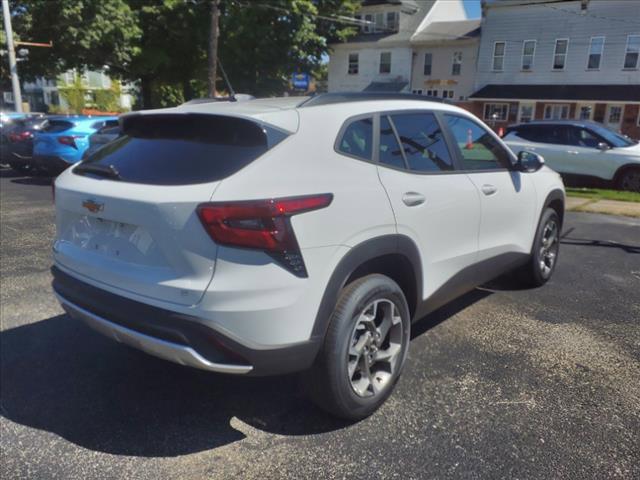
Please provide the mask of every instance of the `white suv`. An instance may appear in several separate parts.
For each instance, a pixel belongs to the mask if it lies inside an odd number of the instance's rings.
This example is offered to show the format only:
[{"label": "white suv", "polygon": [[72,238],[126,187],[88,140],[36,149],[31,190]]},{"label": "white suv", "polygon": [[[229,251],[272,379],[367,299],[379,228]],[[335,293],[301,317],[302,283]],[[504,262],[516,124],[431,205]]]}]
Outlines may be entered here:
[{"label": "white suv", "polygon": [[506,144],[515,151],[525,150],[537,153],[543,156],[548,166],[562,174],[566,181],[592,184],[632,191],[640,192],[640,144],[595,122],[575,120],[550,120],[532,122],[509,127],[503,139]]},{"label": "white suv", "polygon": [[354,419],[369,415],[389,396],[403,368],[409,345],[411,323],[461,294],[516,267],[532,286],[547,282],[556,264],[564,207],[564,190],[559,175],[544,166],[541,157],[523,152],[517,158],[488,127],[461,108],[408,95],[326,94],[308,98],[280,98],[192,104],[169,109],[131,113],[120,117],[124,135],[56,178],[57,235],[54,246],[53,288],[65,310],[110,337],[167,360],[216,372],[263,375],[312,370],[304,378],[313,399],[333,414]]}]

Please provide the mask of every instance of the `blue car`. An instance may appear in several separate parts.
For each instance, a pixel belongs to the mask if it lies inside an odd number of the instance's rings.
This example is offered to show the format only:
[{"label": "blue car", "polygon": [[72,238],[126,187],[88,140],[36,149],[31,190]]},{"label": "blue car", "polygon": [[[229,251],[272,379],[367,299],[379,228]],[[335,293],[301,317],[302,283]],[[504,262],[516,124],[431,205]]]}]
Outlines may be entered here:
[{"label": "blue car", "polygon": [[77,116],[51,116],[41,132],[35,135],[32,161],[34,170],[40,172],[53,175],[57,175],[70,166],[82,160],[84,152],[89,148],[89,136],[105,126],[118,126],[118,118],[114,116],[95,117]]}]

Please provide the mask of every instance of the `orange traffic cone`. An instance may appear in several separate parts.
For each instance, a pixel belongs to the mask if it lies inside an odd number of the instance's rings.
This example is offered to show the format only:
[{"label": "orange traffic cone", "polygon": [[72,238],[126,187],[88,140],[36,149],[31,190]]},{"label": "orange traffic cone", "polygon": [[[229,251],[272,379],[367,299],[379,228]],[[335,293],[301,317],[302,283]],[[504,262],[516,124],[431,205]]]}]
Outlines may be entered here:
[{"label": "orange traffic cone", "polygon": [[472,131],[471,129],[468,129],[467,134],[467,142],[465,148],[469,150],[473,148],[473,144]]}]

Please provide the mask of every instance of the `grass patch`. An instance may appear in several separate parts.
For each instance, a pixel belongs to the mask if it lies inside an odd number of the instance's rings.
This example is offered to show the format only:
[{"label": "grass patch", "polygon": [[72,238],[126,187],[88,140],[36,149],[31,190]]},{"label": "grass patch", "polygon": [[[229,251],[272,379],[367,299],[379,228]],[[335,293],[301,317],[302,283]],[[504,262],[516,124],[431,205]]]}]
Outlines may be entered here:
[{"label": "grass patch", "polygon": [[604,189],[586,188],[566,188],[566,192],[567,196],[583,198],[595,200],[614,200],[640,203],[640,193],[624,191]]}]

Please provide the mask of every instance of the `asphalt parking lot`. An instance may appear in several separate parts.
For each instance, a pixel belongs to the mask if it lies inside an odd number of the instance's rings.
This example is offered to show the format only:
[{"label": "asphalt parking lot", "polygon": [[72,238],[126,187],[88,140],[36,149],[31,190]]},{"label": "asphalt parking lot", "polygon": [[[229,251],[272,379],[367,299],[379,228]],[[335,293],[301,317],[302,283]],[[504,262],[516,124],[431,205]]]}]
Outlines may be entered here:
[{"label": "asphalt parking lot", "polygon": [[108,340],[65,316],[50,292],[50,245],[55,226],[48,179],[20,177],[5,169],[0,172],[1,212],[0,474],[3,479],[40,478],[142,478],[236,479],[295,478],[640,478],[640,220],[583,213],[567,214],[558,268],[552,282],[538,290],[519,290],[507,279],[471,293],[415,325],[408,365],[394,395],[373,417],[353,425],[332,419],[311,405],[298,390],[296,378],[236,378],[188,369],[151,357]]}]

